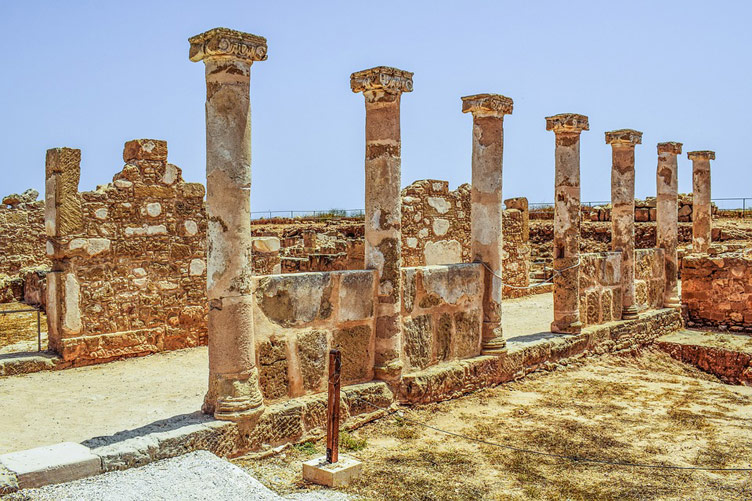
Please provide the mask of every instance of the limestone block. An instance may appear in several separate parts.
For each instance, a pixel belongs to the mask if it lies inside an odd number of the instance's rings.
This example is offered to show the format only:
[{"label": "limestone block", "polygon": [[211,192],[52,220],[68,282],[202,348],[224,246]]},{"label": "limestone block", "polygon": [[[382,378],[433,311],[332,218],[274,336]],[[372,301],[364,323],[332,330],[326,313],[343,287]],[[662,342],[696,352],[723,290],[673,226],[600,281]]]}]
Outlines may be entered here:
[{"label": "limestone block", "polygon": [[145,209],[146,213],[149,217],[158,217],[162,212],[162,205],[157,202],[147,204]]},{"label": "limestone block", "polygon": [[456,304],[463,296],[471,299],[480,297],[482,276],[481,271],[481,265],[475,264],[457,264],[459,265],[428,266],[421,269],[423,284],[427,294],[435,294],[447,304]]},{"label": "limestone block", "polygon": [[167,142],[162,140],[146,139],[135,139],[125,143],[123,154],[123,158],[126,163],[133,162],[139,160],[153,160],[166,162],[167,158]]},{"label": "limestone block", "polygon": [[341,273],[340,278],[338,319],[342,322],[357,320],[361,320],[373,317],[374,311],[373,299],[375,294],[374,288],[376,279],[375,272],[369,271],[349,271]]},{"label": "limestone block", "polygon": [[427,200],[428,205],[435,209],[439,214],[445,214],[449,211],[451,207],[451,203],[444,198],[438,197],[428,197]]},{"label": "limestone block", "polygon": [[303,477],[306,481],[330,487],[340,487],[345,486],[358,477],[362,470],[362,463],[356,459],[345,455],[340,455],[337,463],[328,463],[325,456],[312,459],[303,463]]},{"label": "limestone block", "polygon": [[302,378],[304,390],[313,391],[320,389],[325,377],[327,366],[327,361],[328,345],[326,332],[319,330],[312,331],[303,333],[298,336],[297,341],[298,360],[300,373]]},{"label": "limestone block", "polygon": [[403,347],[405,355],[410,366],[421,369],[427,367],[432,362],[433,336],[433,324],[431,315],[422,315],[414,318],[403,319]]},{"label": "limestone block", "polygon": [[456,240],[443,240],[435,242],[429,241],[425,243],[424,252],[424,261],[427,266],[433,265],[458,263],[462,262],[462,245]]},{"label": "limestone block", "polygon": [[204,274],[206,270],[206,262],[202,259],[192,259],[189,266],[189,274],[192,276],[199,276]]},{"label": "limestone block", "polygon": [[259,344],[257,349],[258,355],[259,379],[262,392],[265,397],[271,399],[281,398],[287,395],[289,386],[288,377],[287,347],[284,340],[272,338]]},{"label": "limestone block", "polygon": [[481,313],[480,309],[466,311],[462,311],[455,313],[454,317],[455,327],[455,335],[453,340],[454,348],[454,354],[456,358],[465,358],[477,356],[480,352],[481,334]]},{"label": "limestone block", "polygon": [[184,226],[185,232],[187,236],[193,236],[197,234],[198,232],[198,227],[196,223],[194,221],[190,220],[186,220],[185,222],[184,220]]},{"label": "limestone block", "polygon": [[451,359],[452,355],[452,343],[455,338],[454,333],[454,325],[452,315],[448,313],[442,313],[438,318],[436,329],[436,335],[434,341],[436,360],[440,362]]},{"label": "limestone block", "polygon": [[447,231],[449,230],[450,224],[448,220],[441,218],[435,218],[432,224],[433,233],[437,236],[442,236],[446,235]]},{"label": "limestone block", "polygon": [[332,347],[340,350],[342,358],[342,379],[344,384],[368,380],[372,366],[372,351],[371,346],[372,328],[366,325],[352,327],[339,329],[334,332],[332,343]]},{"label": "limestone block", "polygon": [[46,485],[72,481],[101,473],[101,459],[87,447],[78,443],[65,442],[57,444],[1,455],[0,462],[5,467],[16,475],[19,488],[23,489],[39,487]]},{"label": "limestone block", "polygon": [[270,276],[259,278],[256,290],[256,300],[262,313],[271,321],[285,327],[290,327],[311,322],[318,318],[330,318],[332,311],[332,281],[330,273],[299,273],[301,274]]},{"label": "limestone block", "polygon": [[268,253],[279,252],[280,246],[280,239],[277,237],[253,237],[252,243],[253,247],[253,251],[258,252],[264,253]]}]

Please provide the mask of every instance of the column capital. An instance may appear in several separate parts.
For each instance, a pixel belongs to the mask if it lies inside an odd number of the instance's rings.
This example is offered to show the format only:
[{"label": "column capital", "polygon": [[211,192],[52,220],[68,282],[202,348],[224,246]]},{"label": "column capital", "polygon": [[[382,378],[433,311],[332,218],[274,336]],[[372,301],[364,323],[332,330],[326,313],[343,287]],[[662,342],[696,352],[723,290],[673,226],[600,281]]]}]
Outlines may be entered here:
[{"label": "column capital", "polygon": [[699,159],[715,160],[715,151],[703,150],[701,151],[691,151],[687,153],[688,159],[692,160]]},{"label": "column capital", "polygon": [[631,129],[619,129],[605,132],[605,140],[607,144],[616,145],[622,145],[633,146],[637,144],[641,144],[642,136],[642,132]]},{"label": "column capital", "polygon": [[589,124],[587,116],[579,114],[567,113],[555,115],[550,117],[546,117],[546,130],[552,130],[555,134],[564,133],[576,133],[578,134],[583,131],[589,130]]},{"label": "column capital", "polygon": [[473,116],[488,116],[501,118],[507,114],[512,114],[513,108],[513,99],[499,94],[492,94],[485,93],[462,97],[462,113],[472,113]]},{"label": "column capital", "polygon": [[383,93],[396,95],[405,92],[411,92],[413,89],[413,73],[395,68],[383,66],[376,67],[352,73],[350,77],[351,90],[356,93],[360,92],[379,91]]},{"label": "column capital", "polygon": [[660,155],[660,153],[669,153],[678,155],[682,153],[682,148],[683,144],[679,142],[662,142],[657,144],[657,151]]},{"label": "column capital", "polygon": [[226,28],[218,27],[189,38],[190,47],[189,52],[189,59],[194,62],[214,57],[226,57],[251,64],[255,61],[262,61],[267,59],[267,40],[263,37]]}]

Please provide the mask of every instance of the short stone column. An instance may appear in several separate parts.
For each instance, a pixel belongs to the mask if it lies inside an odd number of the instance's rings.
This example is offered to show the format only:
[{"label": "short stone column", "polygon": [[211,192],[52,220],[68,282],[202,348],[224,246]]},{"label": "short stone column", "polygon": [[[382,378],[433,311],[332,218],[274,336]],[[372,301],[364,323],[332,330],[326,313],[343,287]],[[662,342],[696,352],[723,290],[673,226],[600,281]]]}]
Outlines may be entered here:
[{"label": "short stone column", "polygon": [[401,94],[413,90],[412,73],[389,67],[377,67],[357,72],[351,74],[351,88],[353,92],[362,92],[365,98],[366,113],[365,182],[365,268],[378,270],[379,276],[378,296],[376,302],[376,310],[374,378],[395,383],[401,377],[402,365],[400,358],[401,344],[401,305],[402,291],[400,270],[401,264],[401,159],[400,106]]},{"label": "short stone column", "polygon": [[611,210],[612,230],[611,247],[613,251],[621,251],[621,279],[622,319],[635,319],[638,315],[638,311],[635,301],[634,266],[634,219],[635,205],[634,201],[635,183],[635,145],[641,144],[642,132],[630,129],[623,129],[605,132],[606,143],[612,145],[611,196],[612,212]]},{"label": "short stone column", "polygon": [[502,226],[503,205],[502,190],[503,150],[503,116],[513,112],[513,99],[497,94],[479,94],[470,96],[462,97],[462,113],[472,113],[473,120],[472,172],[471,207],[471,259],[484,265],[483,319],[481,353],[486,354],[504,353],[506,346],[501,325],[503,231]]},{"label": "short stone column", "polygon": [[216,28],[190,39],[190,60],[205,62],[206,87],[207,219],[207,294],[209,302],[208,328],[209,348],[209,388],[202,409],[219,419],[236,420],[250,416],[263,410],[263,399],[260,391],[255,356],[253,320],[252,271],[252,245],[250,217],[251,159],[250,69],[253,62],[266,60],[267,46],[265,38],[224,28]]},{"label": "short stone column", "polygon": [[709,249],[712,238],[711,178],[710,169],[710,160],[715,160],[715,151],[693,151],[688,153],[688,157],[693,163],[693,196],[692,225],[693,233],[692,248],[693,252],[707,253]]},{"label": "short stone column", "polygon": [[657,145],[658,159],[656,179],[657,183],[656,226],[656,241],[657,247],[664,249],[665,261],[665,287],[663,307],[679,309],[681,305],[678,293],[678,256],[677,252],[678,242],[678,166],[677,157],[682,151],[682,143],[674,142],[664,142]]},{"label": "short stone column", "polygon": [[551,325],[551,331],[559,333],[579,333],[582,327],[579,308],[579,269],[580,237],[580,135],[583,130],[589,130],[588,116],[576,114],[560,114],[546,118],[546,129],[554,132],[556,137],[555,162],[555,193],[553,266],[556,271],[554,275],[554,320]]}]

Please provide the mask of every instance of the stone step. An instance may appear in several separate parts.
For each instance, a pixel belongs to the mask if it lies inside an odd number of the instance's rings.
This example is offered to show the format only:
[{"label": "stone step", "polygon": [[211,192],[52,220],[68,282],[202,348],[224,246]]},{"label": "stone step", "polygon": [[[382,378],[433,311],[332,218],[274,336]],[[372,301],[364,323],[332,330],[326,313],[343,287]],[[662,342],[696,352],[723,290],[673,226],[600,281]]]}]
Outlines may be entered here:
[{"label": "stone step", "polygon": [[18,488],[22,489],[38,487],[75,480],[102,473],[101,459],[87,447],[80,444],[69,442],[64,442],[53,445],[0,455],[0,464],[16,476]]}]

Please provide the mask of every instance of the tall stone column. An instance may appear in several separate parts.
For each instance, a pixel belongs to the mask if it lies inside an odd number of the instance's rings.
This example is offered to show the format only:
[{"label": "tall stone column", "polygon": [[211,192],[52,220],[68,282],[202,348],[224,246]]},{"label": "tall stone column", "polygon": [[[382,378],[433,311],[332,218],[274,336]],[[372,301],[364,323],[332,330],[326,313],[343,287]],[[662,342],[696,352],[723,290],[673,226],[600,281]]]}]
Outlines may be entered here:
[{"label": "tall stone column", "polygon": [[189,39],[191,61],[204,61],[207,93],[206,103],[207,203],[207,294],[209,302],[208,330],[209,346],[209,387],[203,406],[204,412],[211,413],[218,419],[235,420],[251,416],[263,410],[263,400],[259,385],[254,343],[252,281],[252,245],[250,219],[251,146],[250,71],[253,62],[265,60],[267,56],[266,38],[223,28],[216,28]]},{"label": "tall stone column", "polygon": [[657,247],[664,249],[665,259],[665,287],[663,307],[679,309],[681,305],[678,293],[678,257],[677,253],[678,241],[678,168],[677,157],[682,151],[682,143],[674,142],[664,142],[657,145],[658,159],[656,180],[657,184],[657,203],[656,207],[657,233],[656,239]]},{"label": "tall stone column", "polygon": [[546,129],[554,132],[556,137],[555,162],[554,252],[553,261],[554,269],[559,271],[554,274],[554,320],[551,326],[551,331],[561,333],[579,333],[582,327],[579,308],[579,282],[580,201],[580,135],[583,130],[589,130],[588,116],[576,114],[561,114],[546,118]]},{"label": "tall stone column", "polygon": [[711,241],[712,224],[711,189],[710,160],[715,160],[715,151],[693,151],[688,153],[688,158],[693,162],[693,209],[692,213],[693,227],[693,239],[692,246],[693,252],[706,253],[709,249]]},{"label": "tall stone column", "polygon": [[378,297],[376,303],[375,359],[374,378],[396,383],[401,376],[402,364],[400,359],[401,343],[401,304],[402,292],[400,271],[401,263],[401,162],[400,107],[401,94],[413,90],[412,73],[389,67],[376,67],[351,74],[351,87],[353,92],[362,92],[365,98],[366,113],[365,184],[365,268],[377,270],[379,275]]},{"label": "tall stone column", "polygon": [[462,98],[462,113],[472,113],[473,120],[472,173],[471,208],[471,252],[473,261],[484,263],[484,277],[482,348],[482,354],[504,353],[506,347],[501,324],[503,231],[502,226],[503,201],[502,194],[503,136],[503,118],[505,114],[511,114],[513,109],[513,99],[497,94],[478,94]]},{"label": "tall stone column", "polygon": [[46,253],[52,264],[52,271],[47,275],[46,302],[49,348],[62,354],[64,339],[80,336],[82,325],[80,306],[80,288],[75,268],[71,264],[68,253],[70,240],[84,229],[84,220],[81,201],[78,191],[80,175],[81,150],[69,148],[56,148],[47,150],[45,172],[45,232],[47,236]]},{"label": "tall stone column", "polygon": [[612,146],[611,197],[612,209],[611,213],[612,227],[612,236],[611,243],[612,251],[621,251],[621,273],[622,319],[636,319],[639,313],[635,303],[634,265],[634,219],[635,163],[635,145],[641,144],[642,132],[629,129],[622,129],[604,133],[606,142]]}]

